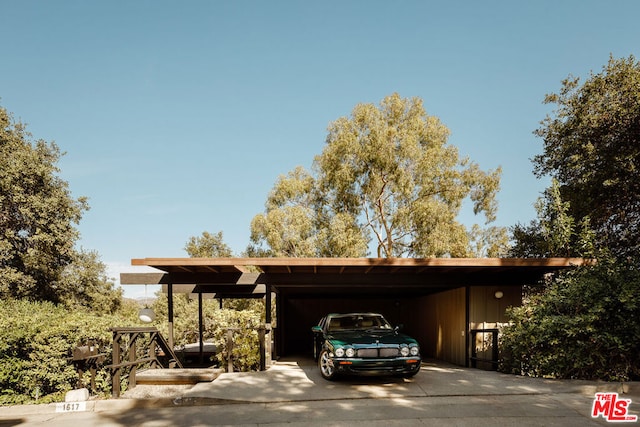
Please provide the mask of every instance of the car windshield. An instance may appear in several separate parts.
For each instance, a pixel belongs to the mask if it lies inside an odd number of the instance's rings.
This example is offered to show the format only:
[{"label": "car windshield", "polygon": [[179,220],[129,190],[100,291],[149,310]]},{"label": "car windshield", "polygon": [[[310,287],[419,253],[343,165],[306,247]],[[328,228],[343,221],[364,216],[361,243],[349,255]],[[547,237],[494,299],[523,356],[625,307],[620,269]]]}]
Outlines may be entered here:
[{"label": "car windshield", "polygon": [[330,318],[328,327],[328,331],[354,330],[381,329],[392,329],[391,325],[380,315],[356,314],[351,315],[345,315],[333,317]]}]

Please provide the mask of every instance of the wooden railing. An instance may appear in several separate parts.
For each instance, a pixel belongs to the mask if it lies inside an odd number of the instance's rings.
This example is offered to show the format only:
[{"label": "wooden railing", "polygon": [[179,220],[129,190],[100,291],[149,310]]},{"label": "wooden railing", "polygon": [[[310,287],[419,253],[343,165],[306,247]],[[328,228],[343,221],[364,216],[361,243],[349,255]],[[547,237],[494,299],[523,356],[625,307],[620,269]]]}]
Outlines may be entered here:
[{"label": "wooden railing", "polygon": [[[112,389],[113,398],[119,397],[121,390],[121,378],[125,369],[129,368],[128,388],[136,387],[136,371],[139,366],[148,364],[152,368],[182,368],[182,364],[171,347],[157,329],[152,327],[124,327],[120,328],[112,328],[113,336],[112,364],[106,367],[111,369]],[[148,335],[146,346],[139,349],[138,344],[139,339]]]}]

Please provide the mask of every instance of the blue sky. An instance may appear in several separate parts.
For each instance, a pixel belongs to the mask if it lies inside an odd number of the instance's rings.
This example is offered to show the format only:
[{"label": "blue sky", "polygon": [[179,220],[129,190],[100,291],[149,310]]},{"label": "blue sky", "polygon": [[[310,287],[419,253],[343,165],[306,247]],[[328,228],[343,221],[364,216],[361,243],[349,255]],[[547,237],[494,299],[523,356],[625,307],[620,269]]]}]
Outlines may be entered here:
[{"label": "blue sky", "polygon": [[[451,131],[450,143],[484,169],[503,168],[497,225],[509,226],[534,219],[533,204],[548,182],[534,178],[530,159],[541,151],[542,142],[532,134],[552,107],[542,103],[545,94],[557,91],[568,74],[587,78],[590,71],[599,72],[611,55],[615,57],[640,56],[640,2],[634,0],[606,1],[340,1],[64,1],[0,0],[0,104],[25,124],[35,139],[55,141],[66,154],[59,164],[74,196],[87,196],[91,207],[79,225],[82,248],[98,251],[114,277],[129,268],[131,258],[187,256],[183,249],[188,238],[206,231],[224,233],[225,240],[238,255],[248,245],[250,220],[264,209],[264,201],[277,178],[299,165],[310,168],[314,156],[322,152],[328,123],[348,114],[357,103],[376,103],[394,91],[405,97],[421,97],[429,115],[438,116]],[[478,220],[465,211],[460,219],[469,225]]]}]

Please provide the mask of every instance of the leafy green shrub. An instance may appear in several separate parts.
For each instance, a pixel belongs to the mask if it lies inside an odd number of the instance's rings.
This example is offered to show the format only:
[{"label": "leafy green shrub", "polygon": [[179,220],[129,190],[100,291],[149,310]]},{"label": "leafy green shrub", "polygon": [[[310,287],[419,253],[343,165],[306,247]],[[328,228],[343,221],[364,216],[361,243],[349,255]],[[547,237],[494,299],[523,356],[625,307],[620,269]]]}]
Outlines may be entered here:
[{"label": "leafy green shrub", "polygon": [[[233,328],[233,341],[232,358],[235,371],[250,371],[259,369],[260,360],[258,328],[262,325],[264,314],[264,306],[257,302],[250,304],[251,308],[246,310],[220,309],[217,301],[205,300],[203,305],[204,331],[203,330],[204,340],[214,342],[218,350],[217,361],[221,367],[226,368],[228,351],[227,346],[227,328]],[[198,301],[189,299],[185,294],[174,295],[174,337],[175,345],[179,346],[197,341],[199,336],[198,325]],[[157,322],[156,326],[164,336],[168,336],[168,327],[164,321],[167,317],[167,296],[158,292],[153,308],[156,313]]]},{"label": "leafy green shrub", "polygon": [[511,308],[509,314],[513,323],[504,329],[501,340],[502,358],[500,370],[507,372],[541,377],[620,381],[635,379],[640,376],[640,271],[633,265],[604,260],[593,267],[582,267],[559,277],[543,292],[532,296],[530,301],[521,307]]},{"label": "leafy green shrub", "polygon": [[232,328],[232,335],[233,345],[231,350],[231,354],[234,370],[241,371],[254,371],[259,369],[260,365],[259,338],[260,316],[257,312],[249,310],[238,311],[225,309],[216,311],[209,320],[210,324],[207,329],[208,335],[212,337],[218,349],[217,355],[220,366],[226,368],[229,349],[227,346],[227,332],[228,328]]},{"label": "leafy green shrub", "polygon": [[[84,310],[70,311],[66,308],[49,302],[31,302],[24,300],[2,300],[0,304],[0,330],[2,334],[0,340],[0,405],[30,403],[43,403],[64,400],[64,393],[75,387],[78,377],[74,367],[69,361],[73,348],[84,343],[89,339],[93,339],[102,353],[106,353],[105,365],[111,363],[112,336],[110,328],[128,322],[123,317],[115,315],[97,315]],[[99,369],[96,376],[96,393],[100,394],[111,393],[110,373],[105,369]],[[83,379],[87,385],[90,379],[87,373]]]}]

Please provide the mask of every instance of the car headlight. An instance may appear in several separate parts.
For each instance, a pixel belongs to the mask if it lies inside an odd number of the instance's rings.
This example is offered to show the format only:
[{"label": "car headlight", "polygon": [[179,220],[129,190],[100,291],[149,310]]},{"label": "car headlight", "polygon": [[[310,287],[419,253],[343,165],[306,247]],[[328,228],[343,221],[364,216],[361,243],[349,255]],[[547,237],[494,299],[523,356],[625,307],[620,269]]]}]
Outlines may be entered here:
[{"label": "car headlight", "polygon": [[347,348],[345,353],[347,357],[351,358],[355,356],[355,350],[352,348]]},{"label": "car headlight", "polygon": [[343,357],[345,353],[345,352],[344,348],[340,347],[338,348],[336,348],[334,352],[337,358],[338,357]]},{"label": "car headlight", "polygon": [[410,353],[412,356],[416,356],[419,355],[419,347],[417,346],[414,346],[410,347]]},{"label": "car headlight", "polygon": [[400,348],[400,352],[403,357],[407,357],[410,353],[410,351],[409,347],[405,346],[403,346]]}]

